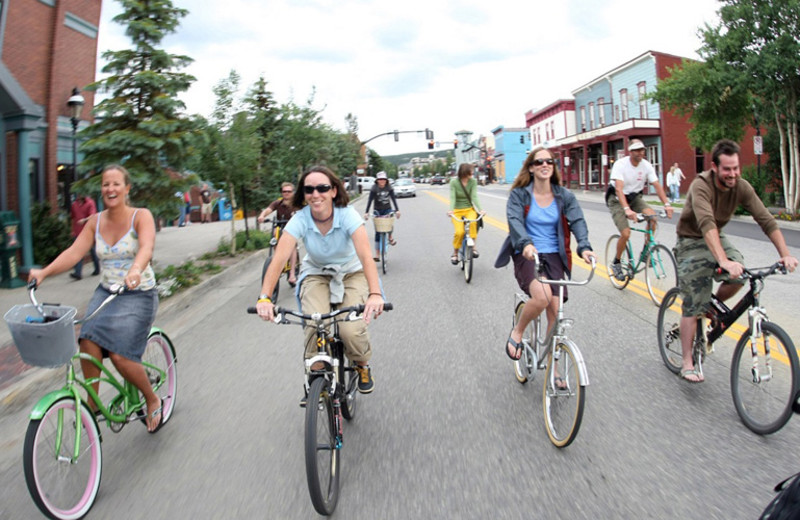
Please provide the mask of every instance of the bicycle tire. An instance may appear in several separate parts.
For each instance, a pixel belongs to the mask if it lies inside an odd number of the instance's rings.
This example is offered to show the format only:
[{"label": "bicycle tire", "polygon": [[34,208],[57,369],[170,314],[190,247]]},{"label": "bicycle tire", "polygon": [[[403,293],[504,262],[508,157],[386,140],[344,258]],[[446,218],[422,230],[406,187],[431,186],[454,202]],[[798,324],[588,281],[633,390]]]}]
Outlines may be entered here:
[{"label": "bicycle tire", "polygon": [[[161,424],[165,425],[171,417],[175,408],[177,396],[177,358],[173,344],[166,334],[161,331],[154,331],[149,335],[145,351],[142,357],[142,361],[149,381],[162,401],[162,415]],[[145,415],[145,410],[138,410],[137,414],[142,422],[146,424]],[[163,379],[161,372],[147,366],[152,365],[167,374]],[[144,399],[140,393],[140,399]]]},{"label": "bicycle tire", "polygon": [[666,292],[672,288],[678,286],[677,264],[671,250],[662,244],[657,244],[650,251],[646,260],[645,267],[645,279],[647,288],[651,299],[656,306],[660,306],[661,301]]},{"label": "bicycle tire", "polygon": [[[94,504],[100,485],[102,470],[102,452],[100,432],[92,412],[83,401],[76,412],[75,399],[64,397],[54,402],[45,412],[41,419],[30,421],[24,442],[23,461],[26,483],[30,494],[35,504],[44,515],[53,519],[77,519],[87,514]],[[77,460],[72,463],[78,413],[81,425],[80,454]],[[60,431],[62,439],[56,441]]]},{"label": "bicycle tire", "polygon": [[[272,294],[270,298],[275,304],[278,300],[280,285],[280,278],[283,273],[282,272],[279,276]],[[264,278],[267,270],[272,260],[272,255],[269,255],[265,261],[262,268],[261,282],[263,286]]]},{"label": "bicycle tire", "polygon": [[464,260],[464,274],[466,283],[470,283],[473,273],[473,246],[466,246],[464,252],[465,259]]},{"label": "bicycle tire", "polygon": [[340,368],[339,381],[344,382],[344,386],[343,399],[341,403],[342,416],[349,421],[354,419],[356,414],[357,404],[356,400],[358,393],[357,389],[358,379],[358,373],[351,369],[356,365],[350,359],[345,359],[345,369],[341,369],[341,363]]},{"label": "bicycle tire", "polygon": [[[543,386],[543,409],[547,434],[550,440],[556,447],[563,448],[572,443],[576,437],[581,425],[585,402],[585,387],[581,385],[580,374],[576,355],[577,347],[569,340],[563,340],[556,344],[548,359]],[[565,389],[556,388],[554,369],[555,367],[559,376],[566,385]]]},{"label": "bicycle tire", "polygon": [[632,257],[632,252],[630,238],[626,246],[627,255],[624,254],[620,260],[623,271],[626,275],[625,280],[618,280],[614,275],[612,265],[616,257],[617,242],[621,238],[619,234],[613,234],[607,241],[604,260],[608,275],[609,280],[614,288],[621,290],[624,289],[628,284],[632,278],[630,265]]},{"label": "bicycle tire", "polygon": [[386,259],[387,237],[387,233],[381,233],[380,243],[381,261],[381,266],[383,274],[386,274]]},{"label": "bicycle tire", "polygon": [[[514,370],[516,379],[522,384],[526,384],[529,380],[533,380],[537,369],[536,360],[531,358],[527,348],[523,348],[520,359],[514,361]],[[533,322],[523,331],[522,341],[523,345],[529,345],[531,349],[535,349],[536,336],[534,330],[535,328]],[[525,302],[519,302],[516,307],[513,320],[514,328],[519,321]],[[507,350],[508,345],[504,346]]]},{"label": "bicycle tire", "polygon": [[[762,339],[759,346],[759,352],[763,352],[764,341],[769,343],[771,354],[771,378],[754,384],[752,372],[753,367],[750,346],[750,329],[744,332],[738,341],[734,351],[731,367],[731,389],[733,401],[740,418],[747,428],[761,436],[776,432],[786,424],[793,413],[792,407],[797,389],[798,357],[792,340],[782,328],[772,322],[764,321],[761,323]],[[763,354],[759,358],[760,374],[763,378],[766,370],[762,364]]]},{"label": "bicycle tire", "polygon": [[308,486],[312,503],[316,511],[322,515],[331,515],[336,507],[339,493],[340,459],[339,455],[340,449],[338,434],[335,426],[333,400],[329,392],[330,385],[324,377],[318,377],[311,382],[306,409],[305,440],[305,457]]}]

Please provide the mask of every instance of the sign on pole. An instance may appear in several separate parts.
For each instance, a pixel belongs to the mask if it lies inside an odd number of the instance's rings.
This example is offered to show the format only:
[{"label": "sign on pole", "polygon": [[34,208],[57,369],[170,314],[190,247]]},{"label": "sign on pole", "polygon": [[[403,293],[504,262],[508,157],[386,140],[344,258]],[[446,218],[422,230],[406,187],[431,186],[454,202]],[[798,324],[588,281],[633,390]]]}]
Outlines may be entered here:
[{"label": "sign on pole", "polygon": [[762,137],[760,136],[755,136],[753,137],[754,149],[754,154],[757,155],[762,155],[763,153],[763,146]]}]

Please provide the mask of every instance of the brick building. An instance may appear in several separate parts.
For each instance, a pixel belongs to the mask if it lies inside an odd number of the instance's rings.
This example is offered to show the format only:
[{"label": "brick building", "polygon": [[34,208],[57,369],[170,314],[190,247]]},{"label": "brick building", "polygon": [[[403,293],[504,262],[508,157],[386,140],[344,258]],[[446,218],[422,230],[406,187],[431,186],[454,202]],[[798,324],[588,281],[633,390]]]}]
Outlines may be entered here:
[{"label": "brick building", "polygon": [[[14,211],[19,217],[23,270],[33,264],[31,237],[30,207],[32,202],[49,201],[53,207],[65,205],[64,194],[72,179],[73,145],[71,116],[67,102],[76,86],[80,89],[94,81],[97,56],[97,40],[102,0],[0,0],[0,123],[4,137],[0,142],[0,209]],[[94,100],[93,93],[82,91],[85,102],[79,118],[79,129],[89,124]]]}]

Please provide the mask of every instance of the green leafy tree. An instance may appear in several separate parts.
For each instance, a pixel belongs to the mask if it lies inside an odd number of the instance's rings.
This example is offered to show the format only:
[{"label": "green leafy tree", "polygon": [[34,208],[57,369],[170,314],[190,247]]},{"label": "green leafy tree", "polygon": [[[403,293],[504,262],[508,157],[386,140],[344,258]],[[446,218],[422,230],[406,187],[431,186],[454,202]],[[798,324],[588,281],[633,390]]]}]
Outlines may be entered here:
[{"label": "green leafy tree", "polygon": [[[195,127],[194,121],[184,114],[185,106],[177,96],[187,90],[195,78],[180,71],[193,61],[189,56],[170,54],[158,47],[165,36],[176,32],[181,18],[188,14],[187,10],[174,7],[170,0],[120,0],[123,11],[112,20],[126,27],[125,33],[132,40],[133,48],[102,53],[107,63],[102,70],[106,77],[86,88],[108,94],[95,108],[97,122],[83,130],[80,135],[84,141],[81,147],[85,158],[81,165],[84,171],[96,171],[109,164],[121,163],[131,172],[132,182],[131,198],[146,203],[156,216],[177,215],[180,202],[173,194],[186,186],[181,176],[167,174],[167,168],[182,169]],[[93,177],[84,189],[95,193],[100,180]]]},{"label": "green leafy tree", "polygon": [[800,89],[800,67],[797,60],[800,52],[800,0],[775,1],[765,0],[721,0],[719,24],[714,27],[707,25],[699,32],[704,42],[699,52],[704,61],[700,63],[686,63],[671,72],[672,76],[659,84],[654,98],[669,108],[690,116],[690,121],[697,127],[689,134],[693,144],[707,150],[716,138],[725,137],[740,140],[747,125],[751,124],[755,113],[761,123],[768,125],[767,139],[777,139],[781,182],[786,210],[795,215],[800,203],[799,177],[800,165],[800,134],[798,130],[798,93]]},{"label": "green leafy tree", "polygon": [[280,108],[274,99],[273,93],[267,89],[267,82],[262,74],[248,92],[243,103],[253,121],[253,125],[258,141],[258,148],[259,152],[256,173],[248,190],[252,197],[248,197],[249,201],[257,207],[264,207],[274,199],[274,194],[279,191],[280,183],[285,181],[278,171],[278,167],[274,163],[273,152],[279,146],[277,129],[280,123]]}]

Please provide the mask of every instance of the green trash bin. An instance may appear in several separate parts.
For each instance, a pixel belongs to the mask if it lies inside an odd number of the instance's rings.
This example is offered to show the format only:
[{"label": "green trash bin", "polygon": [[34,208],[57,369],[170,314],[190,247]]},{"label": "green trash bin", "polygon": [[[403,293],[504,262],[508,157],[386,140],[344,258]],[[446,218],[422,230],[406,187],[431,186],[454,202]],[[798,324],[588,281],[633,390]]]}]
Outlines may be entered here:
[{"label": "green trash bin", "polygon": [[0,281],[0,287],[5,288],[15,288],[24,286],[25,282],[18,277],[17,254],[21,246],[18,234],[19,224],[19,220],[13,211],[0,211],[0,273],[3,277]]}]

